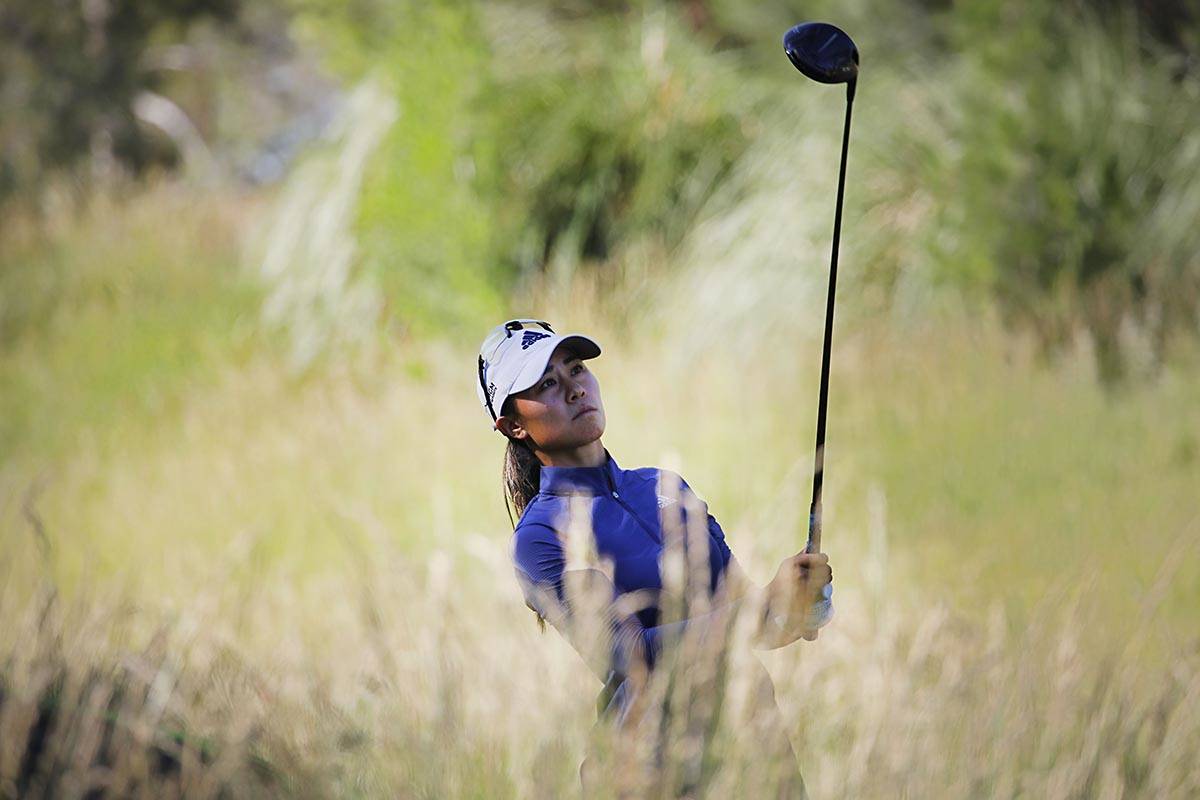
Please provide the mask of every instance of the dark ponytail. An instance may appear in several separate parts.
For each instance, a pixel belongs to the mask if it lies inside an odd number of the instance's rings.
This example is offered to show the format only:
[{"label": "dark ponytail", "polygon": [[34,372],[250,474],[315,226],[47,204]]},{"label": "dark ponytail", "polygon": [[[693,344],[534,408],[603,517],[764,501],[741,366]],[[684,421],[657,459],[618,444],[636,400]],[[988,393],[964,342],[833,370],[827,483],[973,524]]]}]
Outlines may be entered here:
[{"label": "dark ponytail", "polygon": [[[509,438],[503,463],[502,478],[507,509],[511,523],[515,529],[514,511],[518,519],[528,504],[539,491],[541,463],[524,440]],[[511,415],[510,400],[505,400],[501,415]]]},{"label": "dark ponytail", "polygon": [[511,523],[515,530],[514,512],[518,519],[528,504],[539,491],[541,463],[538,459],[523,441],[509,438],[504,459],[503,472],[503,480],[506,503]]},{"label": "dark ponytail", "polygon": [[[541,463],[524,440],[509,438],[507,444],[503,465],[502,476],[506,505],[510,520],[515,530],[514,509],[518,518],[539,490]],[[530,610],[534,612],[540,630],[545,631],[545,620],[541,613],[527,601]],[[506,400],[501,414],[510,414],[510,401]]]}]

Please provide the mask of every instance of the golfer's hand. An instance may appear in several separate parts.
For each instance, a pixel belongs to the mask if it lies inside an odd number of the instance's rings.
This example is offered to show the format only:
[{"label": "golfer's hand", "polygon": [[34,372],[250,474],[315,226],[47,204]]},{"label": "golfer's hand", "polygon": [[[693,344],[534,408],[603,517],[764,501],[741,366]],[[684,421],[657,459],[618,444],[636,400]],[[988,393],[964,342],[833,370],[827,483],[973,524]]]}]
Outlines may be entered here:
[{"label": "golfer's hand", "polygon": [[[808,617],[815,603],[820,602],[823,587],[832,582],[832,572],[827,554],[821,553],[811,554],[802,552],[785,559],[780,565],[775,576],[767,588],[769,605],[773,614],[784,615],[789,627],[802,624]],[[817,630],[806,630],[802,635],[807,641],[817,639]]]}]

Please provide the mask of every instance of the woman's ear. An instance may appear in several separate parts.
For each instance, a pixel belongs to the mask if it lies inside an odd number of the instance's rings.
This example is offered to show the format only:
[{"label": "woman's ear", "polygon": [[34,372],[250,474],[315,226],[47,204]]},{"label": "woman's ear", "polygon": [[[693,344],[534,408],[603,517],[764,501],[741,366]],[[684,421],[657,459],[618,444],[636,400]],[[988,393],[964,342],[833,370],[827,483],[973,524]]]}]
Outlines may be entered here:
[{"label": "woman's ear", "polygon": [[525,439],[528,435],[528,433],[519,422],[516,421],[511,417],[503,415],[496,420],[496,428],[502,432],[507,438],[520,440]]}]

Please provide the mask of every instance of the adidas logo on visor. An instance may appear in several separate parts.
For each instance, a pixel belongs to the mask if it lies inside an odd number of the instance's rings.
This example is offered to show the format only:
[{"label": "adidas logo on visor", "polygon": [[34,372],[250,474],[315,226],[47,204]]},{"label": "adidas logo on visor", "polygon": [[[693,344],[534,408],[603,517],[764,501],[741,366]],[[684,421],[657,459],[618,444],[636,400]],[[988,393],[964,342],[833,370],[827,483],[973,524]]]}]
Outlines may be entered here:
[{"label": "adidas logo on visor", "polygon": [[549,334],[541,333],[533,331],[525,331],[523,335],[521,344],[522,350],[525,350],[541,339],[545,338],[549,338]]}]

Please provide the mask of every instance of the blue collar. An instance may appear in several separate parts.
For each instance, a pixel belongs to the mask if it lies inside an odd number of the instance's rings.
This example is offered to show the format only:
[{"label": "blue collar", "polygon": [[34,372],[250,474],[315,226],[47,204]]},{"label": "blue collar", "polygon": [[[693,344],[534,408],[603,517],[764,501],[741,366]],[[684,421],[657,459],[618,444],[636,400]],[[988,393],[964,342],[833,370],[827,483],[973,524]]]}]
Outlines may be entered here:
[{"label": "blue collar", "polygon": [[607,494],[615,490],[620,470],[616,462],[605,448],[606,461],[603,465],[595,467],[540,467],[540,492],[554,495],[581,494]]}]

